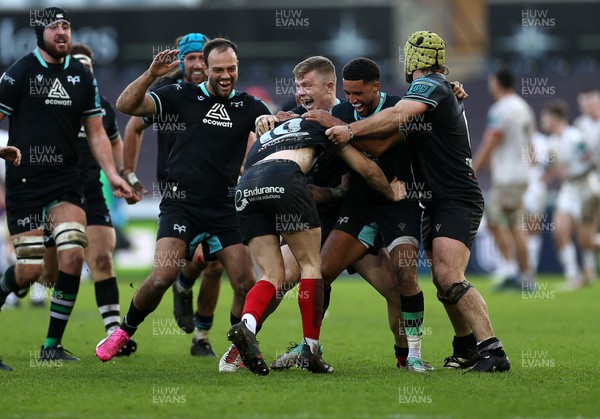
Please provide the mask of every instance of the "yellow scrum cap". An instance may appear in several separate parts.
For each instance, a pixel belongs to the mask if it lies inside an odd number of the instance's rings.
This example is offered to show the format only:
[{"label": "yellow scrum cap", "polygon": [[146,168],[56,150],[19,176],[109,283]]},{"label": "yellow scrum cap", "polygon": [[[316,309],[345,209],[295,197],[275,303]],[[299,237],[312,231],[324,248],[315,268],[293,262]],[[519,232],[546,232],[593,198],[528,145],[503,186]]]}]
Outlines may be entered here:
[{"label": "yellow scrum cap", "polygon": [[445,42],[440,36],[433,32],[429,31],[417,31],[411,35],[405,45],[404,51],[405,53],[405,70],[407,82],[412,83],[412,73],[417,70],[434,66],[444,66],[445,60]]}]

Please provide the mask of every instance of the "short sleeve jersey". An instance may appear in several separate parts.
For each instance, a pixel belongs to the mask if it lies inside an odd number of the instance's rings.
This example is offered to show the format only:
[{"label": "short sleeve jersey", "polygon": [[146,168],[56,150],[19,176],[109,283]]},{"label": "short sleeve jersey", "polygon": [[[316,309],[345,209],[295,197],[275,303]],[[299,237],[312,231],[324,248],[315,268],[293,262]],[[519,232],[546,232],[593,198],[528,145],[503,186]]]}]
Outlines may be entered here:
[{"label": "short sleeve jersey", "polygon": [[[410,168],[410,156],[407,143],[404,141],[377,158],[364,153],[370,158],[376,162],[390,181],[395,177],[406,182],[412,179]],[[371,205],[386,203],[390,203],[383,195],[372,188],[367,184],[363,177],[352,170],[351,187],[346,199],[348,201],[367,203]],[[332,115],[342,120],[347,123],[351,123],[363,119],[355,110],[351,104],[347,101],[335,106],[332,110]],[[389,96],[385,93],[381,92],[379,104],[371,115],[377,113],[382,110],[394,106],[401,98],[398,96]]]},{"label": "short sleeve jersey", "polygon": [[322,153],[333,146],[325,134],[326,129],[317,123],[306,120],[301,117],[296,117],[288,120],[278,125],[273,129],[268,131],[258,138],[249,151],[245,167],[249,168],[266,157],[276,152],[310,147],[314,147],[318,149],[318,154]]},{"label": "short sleeve jersey", "polygon": [[66,56],[63,64],[50,64],[45,62],[37,49],[13,64],[3,75],[0,81],[0,111],[9,117],[9,145],[18,147],[22,154],[22,161],[20,166],[7,165],[7,202],[34,199],[40,195],[53,194],[73,183],[73,179],[79,179],[76,145],[83,118],[101,116],[100,99],[94,77],[79,61]]},{"label": "short sleeve jersey", "polygon": [[410,121],[407,125],[409,142],[418,167],[418,180],[423,179],[432,193],[431,200],[450,199],[483,201],[482,194],[472,168],[472,156],[467,121],[463,103],[457,99],[452,90],[452,86],[448,83],[443,75],[434,73],[415,80],[411,84],[407,93],[402,99],[416,101],[426,104],[428,108],[418,121]]},{"label": "short sleeve jersey", "polygon": [[[77,144],[78,160],[79,167],[85,188],[101,185],[99,180],[101,169],[94,156],[88,143],[85,131],[82,127],[79,133]],[[104,96],[100,96],[102,112],[102,120],[103,126],[108,138],[112,143],[119,138],[119,131],[115,112],[112,106]]]},{"label": "short sleeve jersey", "polygon": [[[150,118],[144,117],[141,119],[146,126],[153,125],[157,136],[157,154],[156,177],[160,185],[164,185],[166,181],[166,164],[169,153],[173,144],[176,133],[179,131],[179,124],[175,123],[169,123],[164,117],[162,121],[160,117],[155,116]],[[150,88],[150,92],[155,91],[163,87],[177,83],[182,83],[182,79],[176,78],[171,79],[166,79],[158,82]]]},{"label": "short sleeve jersey", "polygon": [[251,95],[234,91],[226,98],[217,97],[210,94],[205,84],[182,83],[169,85],[148,93],[154,102],[157,117],[161,120],[177,125],[178,129],[168,156],[166,166],[166,180],[170,183],[176,184],[179,190],[185,192],[187,202],[215,207],[226,205],[233,205],[233,198],[240,170],[245,154],[249,134],[255,130],[255,120],[258,116],[271,113],[269,109],[263,102]]},{"label": "short sleeve jersey", "polygon": [[527,184],[529,164],[523,157],[528,151],[535,128],[535,120],[532,109],[518,94],[511,94],[505,96],[493,104],[488,113],[487,130],[502,134],[502,142],[493,150],[491,158],[491,168],[492,182],[497,185]]}]

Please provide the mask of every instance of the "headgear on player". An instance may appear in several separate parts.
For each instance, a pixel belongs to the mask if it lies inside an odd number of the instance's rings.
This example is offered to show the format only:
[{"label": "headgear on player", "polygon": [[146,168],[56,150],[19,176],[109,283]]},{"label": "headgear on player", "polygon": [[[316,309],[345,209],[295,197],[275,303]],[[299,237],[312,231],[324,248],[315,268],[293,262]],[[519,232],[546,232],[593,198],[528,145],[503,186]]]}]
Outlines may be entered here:
[{"label": "headgear on player", "polygon": [[417,31],[411,35],[405,45],[404,51],[405,53],[405,74],[407,83],[412,83],[413,79],[412,73],[417,70],[436,66],[443,67],[445,63],[445,41],[438,35],[430,31]]},{"label": "headgear on player", "polygon": [[34,28],[38,47],[47,52],[49,51],[45,44],[44,39],[44,30],[49,26],[62,21],[66,22],[70,24],[71,20],[69,14],[64,9],[57,7],[47,7],[41,11],[41,15],[38,15],[36,19]]},{"label": "headgear on player", "polygon": [[179,66],[184,74],[185,72],[183,63],[185,55],[191,52],[202,52],[205,43],[209,41],[208,37],[201,33],[191,33],[184,36],[180,41],[178,45],[179,52],[178,54],[178,58],[180,62]]}]

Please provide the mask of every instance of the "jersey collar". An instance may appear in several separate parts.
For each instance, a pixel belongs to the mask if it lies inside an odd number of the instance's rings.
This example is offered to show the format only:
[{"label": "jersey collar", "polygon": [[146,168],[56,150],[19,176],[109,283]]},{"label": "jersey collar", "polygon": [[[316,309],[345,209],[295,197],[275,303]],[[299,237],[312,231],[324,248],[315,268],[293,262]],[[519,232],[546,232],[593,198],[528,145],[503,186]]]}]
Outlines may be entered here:
[{"label": "jersey collar", "polygon": [[[36,47],[33,52],[34,55],[42,66],[46,68],[48,68],[48,64],[42,57],[40,53],[38,48]],[[64,62],[63,69],[66,69],[69,65],[71,56],[67,55]]]},{"label": "jersey collar", "polygon": [[[367,116],[378,113],[381,109],[386,99],[386,93],[382,92],[380,92],[380,99],[379,103],[377,107],[372,114],[368,115]],[[354,117],[356,121],[360,120],[366,117],[359,116],[356,110],[354,110]]]},{"label": "jersey collar", "polygon": [[[206,87],[207,82],[204,82],[199,85],[202,91],[207,97],[211,97],[212,96],[208,91]],[[230,99],[234,97],[236,93],[236,92],[234,88],[231,93],[227,99]]]}]

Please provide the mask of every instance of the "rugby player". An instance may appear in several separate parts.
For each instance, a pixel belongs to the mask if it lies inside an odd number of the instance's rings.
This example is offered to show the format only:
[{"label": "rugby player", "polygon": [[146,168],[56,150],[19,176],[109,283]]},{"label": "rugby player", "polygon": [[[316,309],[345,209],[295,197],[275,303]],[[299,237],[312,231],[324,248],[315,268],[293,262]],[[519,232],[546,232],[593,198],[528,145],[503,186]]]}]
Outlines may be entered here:
[{"label": "rugby player", "polygon": [[[321,236],[320,222],[312,196],[306,185],[306,174],[313,165],[315,157],[329,147],[324,133],[325,129],[317,124],[296,116],[259,137],[248,154],[244,171],[236,192],[235,204],[239,219],[243,239],[249,246],[260,271],[261,278],[247,295],[241,322],[233,326],[228,333],[228,338],[238,349],[245,366],[257,375],[267,375],[269,369],[255,339],[256,329],[269,305],[275,300],[277,291],[285,276],[284,262],[279,243],[280,234],[285,239],[300,268],[301,276],[298,301],[302,319],[304,339],[298,365],[314,373],[331,373],[334,369],[322,359],[319,349],[319,339],[323,306],[323,281],[321,275],[321,261],[319,255]],[[343,147],[336,150],[340,157],[354,170],[364,176],[370,185],[391,200],[397,201],[402,198],[400,182],[395,178],[391,184],[377,165],[352,147]]]},{"label": "rugby player", "polygon": [[[223,270],[222,264],[218,261],[205,261],[202,248],[198,247],[192,259],[184,266],[172,288],[173,294],[174,315],[179,327],[187,333],[194,333],[189,352],[194,356],[216,356],[208,336],[214,320],[214,311],[218,298]],[[154,124],[157,132],[157,185],[155,189],[160,198],[169,193],[166,170],[166,164],[170,149],[181,124],[162,121],[154,117],[148,118],[132,117],[125,128],[124,177],[143,194],[148,193],[135,174],[142,139],[143,131]],[[150,92],[171,84],[190,82],[198,85],[206,80],[206,74],[202,51],[204,45],[209,39],[202,33],[190,33],[175,40],[178,50],[179,66],[156,81]],[[202,281],[197,300],[197,312],[193,308],[193,283],[202,272]],[[239,303],[240,309],[244,301],[234,303]]]},{"label": "rugby player", "polygon": [[576,233],[579,246],[583,252],[588,251],[593,253],[595,249],[595,242],[589,238],[589,232],[594,230],[598,216],[598,197],[595,193],[593,183],[595,176],[591,149],[580,130],[569,125],[569,107],[564,101],[555,101],[546,105],[542,111],[540,120],[542,130],[549,134],[549,139],[552,167],[549,168],[549,178],[553,175],[559,177],[562,181],[556,204],[553,220],[555,227],[553,234],[566,281],[566,288],[571,289],[580,288],[584,284],[581,270],[578,263],[577,252],[572,236]]},{"label": "rugby player", "polygon": [[[116,235],[111,221],[111,217],[104,197],[100,180],[100,169],[89,147],[85,131],[82,127],[78,137],[77,145],[78,163],[84,187],[84,194],[86,202],[86,232],[89,242],[84,252],[84,256],[94,281],[96,302],[101,315],[107,335],[112,334],[117,328],[120,322],[119,291],[114,271],[113,258],[116,242]],[[113,157],[118,171],[122,168],[123,144],[118,128],[115,111],[106,98],[100,94],[100,101],[102,109],[102,123],[108,138],[111,142]],[[44,258],[43,271],[38,281],[47,287],[51,287],[55,284],[58,273],[58,263],[55,243],[50,235],[45,241],[46,251]],[[73,44],[71,54],[72,58],[77,59],[93,74],[93,53],[87,45],[81,44]],[[137,348],[136,342],[132,340],[123,347],[118,355],[127,356],[134,352]]]},{"label": "rugby player", "polygon": [[528,159],[535,130],[535,118],[532,108],[514,91],[514,75],[508,70],[502,69],[488,77],[488,89],[495,101],[488,113],[488,121],[483,140],[473,159],[473,170],[478,174],[489,166],[491,173],[491,187],[485,211],[487,222],[502,256],[502,281],[495,289],[516,288],[522,290],[522,284],[536,281],[529,266],[527,238],[523,225],[524,207],[524,194],[527,188],[529,169]]},{"label": "rugby player", "polygon": [[18,263],[8,268],[1,281],[0,306],[10,292],[26,288],[41,275],[44,252],[43,229],[48,228],[57,246],[59,274],[54,288],[50,310],[50,323],[46,340],[40,352],[40,359],[78,360],[62,347],[61,340],[78,292],[84,255],[88,240],[85,229],[85,199],[77,161],[76,143],[82,123],[91,149],[113,190],[116,197],[133,198],[131,188],[118,174],[113,161],[110,144],[102,123],[100,101],[94,77],[78,60],[71,59],[71,28],[69,15],[62,8],[52,7],[43,10],[35,26],[38,47],[31,53],[20,59],[7,70],[0,84],[0,119],[9,116],[9,145],[19,146],[23,153],[23,164],[18,167],[7,167],[6,184],[8,224]]},{"label": "rugby player", "polygon": [[[189,83],[169,85],[150,93],[146,93],[156,78],[165,74],[180,63],[177,59],[178,50],[165,50],[156,55],[149,69],[125,89],[117,101],[117,109],[126,114],[140,116],[171,115],[188,127],[175,136],[167,162],[167,181],[172,184],[171,193],[163,197],[160,207],[159,225],[152,272],[136,291],[127,314],[119,329],[112,335],[98,344],[96,354],[102,362],[111,359],[150,313],[156,309],[166,291],[178,277],[180,261],[190,258],[198,245],[202,244],[205,256],[213,255],[223,263],[237,298],[243,299],[255,282],[252,258],[248,248],[242,244],[233,199],[236,183],[249,141],[253,141],[256,117],[271,112],[260,100],[234,89],[238,76],[237,46],[228,39],[217,38],[205,43],[203,51],[208,81],[198,85]],[[232,314],[231,322],[240,321],[241,311]]]},{"label": "rugby player", "polygon": [[411,84],[407,93],[394,107],[383,110],[371,117],[343,126],[336,126],[328,129],[327,134],[334,144],[344,144],[356,137],[397,132],[400,125],[407,125],[421,115],[424,123],[429,123],[431,129],[424,132],[409,132],[409,140],[414,151],[417,179],[423,179],[431,193],[431,200],[426,206],[422,225],[424,247],[431,265],[433,280],[438,290],[438,297],[446,307],[457,337],[468,335],[471,330],[477,342],[479,357],[469,371],[509,371],[510,363],[499,339],[494,334],[485,302],[479,292],[464,278],[472,244],[483,213],[483,197],[473,170],[468,130],[463,103],[452,94],[452,88],[445,78],[445,43],[439,35],[428,31],[419,31],[412,34],[405,45],[405,71],[406,81]]}]

